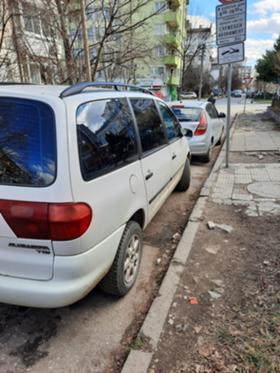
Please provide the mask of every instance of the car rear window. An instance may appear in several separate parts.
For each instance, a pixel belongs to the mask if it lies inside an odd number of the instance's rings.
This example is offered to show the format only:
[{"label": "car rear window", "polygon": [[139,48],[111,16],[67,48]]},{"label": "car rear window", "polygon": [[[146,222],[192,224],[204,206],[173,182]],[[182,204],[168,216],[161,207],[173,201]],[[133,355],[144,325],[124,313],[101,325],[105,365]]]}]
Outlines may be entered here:
[{"label": "car rear window", "polygon": [[0,184],[42,187],[50,185],[54,181],[56,174],[56,148],[55,125],[54,115],[52,109],[46,104],[33,100],[13,98],[0,98]]},{"label": "car rear window", "polygon": [[203,109],[198,108],[184,107],[177,107],[175,106],[171,108],[174,113],[181,122],[194,122],[199,121],[202,110]]}]

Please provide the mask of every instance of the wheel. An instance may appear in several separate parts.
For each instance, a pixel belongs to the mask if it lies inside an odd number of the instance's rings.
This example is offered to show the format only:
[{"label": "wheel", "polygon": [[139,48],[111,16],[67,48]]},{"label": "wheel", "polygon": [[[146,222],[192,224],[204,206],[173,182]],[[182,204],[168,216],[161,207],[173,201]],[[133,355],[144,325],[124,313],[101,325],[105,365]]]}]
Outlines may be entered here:
[{"label": "wheel", "polygon": [[203,162],[207,163],[211,161],[213,149],[213,146],[212,143],[208,150],[206,154],[202,156],[202,158]]},{"label": "wheel", "polygon": [[176,187],[176,190],[181,191],[185,191],[189,188],[191,179],[191,177],[190,162],[188,158],[185,163],[184,170],[181,178],[179,182]]},{"label": "wheel", "polygon": [[143,241],[143,235],[142,230],[139,224],[133,221],[127,222],[127,224],[121,239],[114,261],[110,270],[101,282],[100,285],[104,291],[112,295],[121,296],[125,295],[133,286],[136,280],[139,270],[142,255]]},{"label": "wheel", "polygon": [[224,135],[224,129],[223,127],[221,135],[217,143],[215,144],[217,145],[221,145],[222,143],[222,142]]}]

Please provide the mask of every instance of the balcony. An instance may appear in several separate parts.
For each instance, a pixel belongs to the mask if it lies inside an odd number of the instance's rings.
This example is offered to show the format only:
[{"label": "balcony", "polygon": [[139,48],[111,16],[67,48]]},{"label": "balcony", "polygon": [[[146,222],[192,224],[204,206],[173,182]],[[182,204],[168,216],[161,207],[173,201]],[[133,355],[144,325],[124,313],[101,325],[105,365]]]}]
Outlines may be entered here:
[{"label": "balcony", "polygon": [[163,58],[163,63],[168,66],[173,67],[178,67],[180,64],[180,57],[179,57],[175,55],[168,55]]},{"label": "balcony", "polygon": [[179,86],[179,77],[175,75],[171,75],[167,80],[166,84],[167,83],[169,85]]},{"label": "balcony", "polygon": [[168,10],[164,15],[164,19],[167,24],[172,28],[176,28],[180,26],[180,12],[176,11]]},{"label": "balcony", "polygon": [[181,42],[179,34],[173,33],[169,33],[164,36],[164,43],[170,47],[177,48],[181,45]]},{"label": "balcony", "polygon": [[175,9],[181,6],[183,2],[183,0],[168,0],[168,5],[171,9]]}]

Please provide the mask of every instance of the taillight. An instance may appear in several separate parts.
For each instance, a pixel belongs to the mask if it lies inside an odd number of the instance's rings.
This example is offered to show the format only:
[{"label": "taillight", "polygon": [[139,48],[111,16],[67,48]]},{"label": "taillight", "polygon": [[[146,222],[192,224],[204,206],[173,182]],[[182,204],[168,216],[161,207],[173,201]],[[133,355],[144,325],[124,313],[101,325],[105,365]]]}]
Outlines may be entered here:
[{"label": "taillight", "polygon": [[207,130],[208,122],[207,124],[207,119],[205,114],[201,114],[199,123],[194,133],[194,136],[204,135]]},{"label": "taillight", "polygon": [[33,202],[29,202],[6,200],[0,200],[0,212],[5,220],[17,237],[23,238],[40,239],[44,239],[57,241],[72,240],[81,236],[87,231],[92,219],[92,210],[86,203],[55,203]]}]

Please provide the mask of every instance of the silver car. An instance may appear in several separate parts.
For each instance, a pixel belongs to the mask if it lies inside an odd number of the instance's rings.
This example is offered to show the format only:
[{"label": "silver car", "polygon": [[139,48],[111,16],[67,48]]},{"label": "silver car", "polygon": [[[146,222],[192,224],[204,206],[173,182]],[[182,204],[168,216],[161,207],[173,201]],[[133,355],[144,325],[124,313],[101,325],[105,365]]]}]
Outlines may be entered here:
[{"label": "silver car", "polygon": [[214,105],[210,102],[190,101],[181,101],[179,102],[168,103],[172,110],[179,120],[182,127],[191,130],[193,133],[193,137],[189,139],[189,144],[192,155],[197,155],[202,157],[205,162],[209,162],[211,158],[213,147],[221,143],[223,137],[225,132],[225,113],[218,113]]}]

